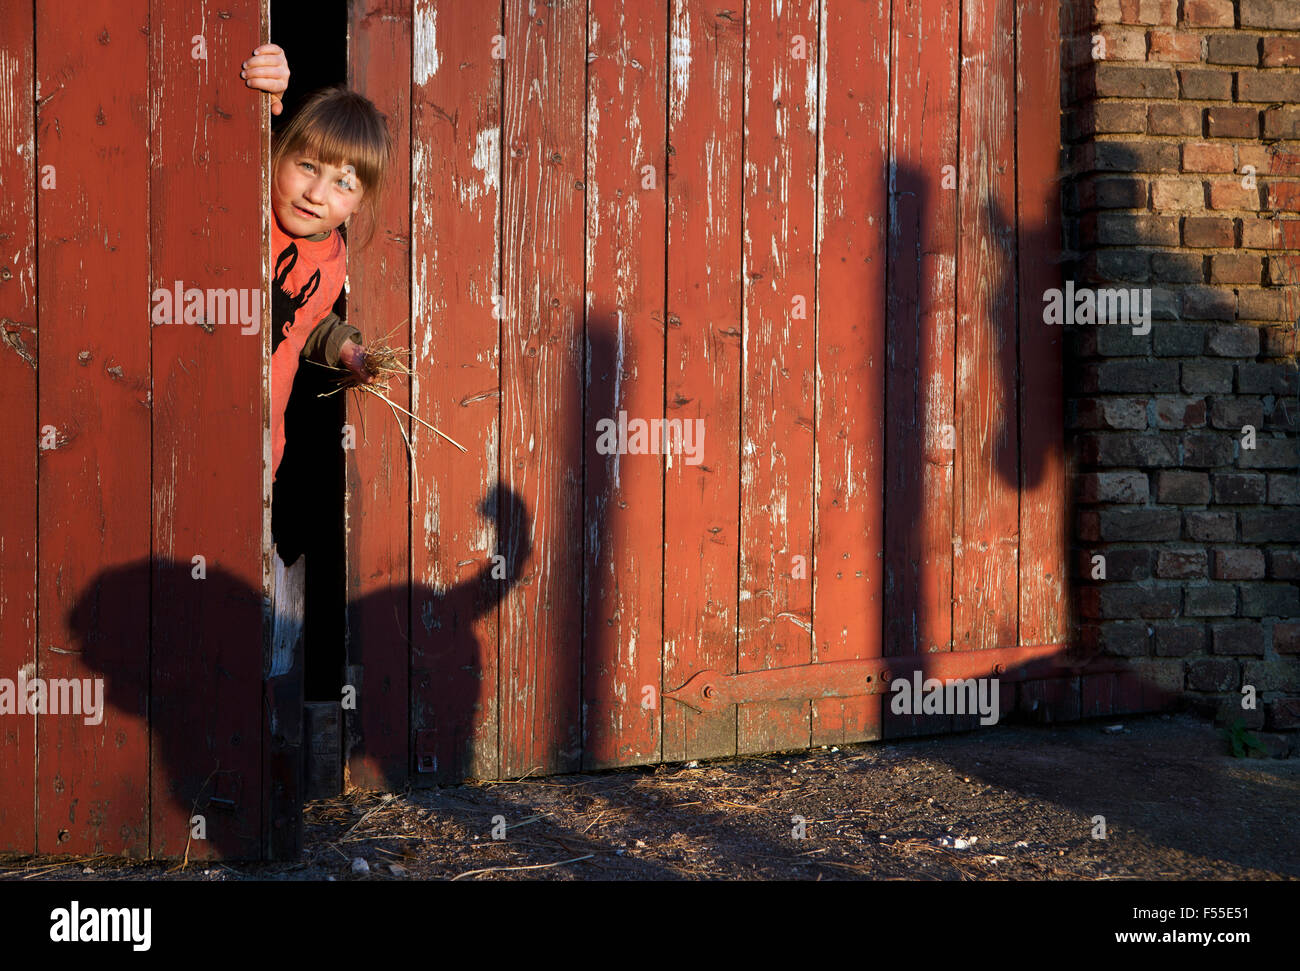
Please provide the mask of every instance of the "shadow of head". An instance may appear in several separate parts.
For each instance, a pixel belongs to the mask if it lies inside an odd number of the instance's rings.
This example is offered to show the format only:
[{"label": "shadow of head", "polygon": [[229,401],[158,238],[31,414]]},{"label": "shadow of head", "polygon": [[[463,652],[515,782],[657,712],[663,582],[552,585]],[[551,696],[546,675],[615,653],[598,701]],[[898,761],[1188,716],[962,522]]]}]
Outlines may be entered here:
[{"label": "shadow of head", "polygon": [[[181,855],[191,832],[189,821],[194,812],[204,815],[207,842],[192,846],[191,857],[205,857],[211,850],[228,857],[256,855],[261,731],[263,650],[261,641],[262,597],[260,588],[196,555],[194,561],[144,560],[102,571],[83,590],[66,616],[71,651],[78,653],[92,676],[103,680],[105,708],[101,725],[84,727],[100,737],[84,748],[97,754],[85,757],[85,770],[101,777],[115,774],[132,779],[132,791],[152,792],[151,845],[154,855]],[[110,815],[134,818],[151,815],[146,800],[139,806],[115,806]],[[152,746],[126,743],[148,737]],[[116,834],[104,833],[105,844]]]}]

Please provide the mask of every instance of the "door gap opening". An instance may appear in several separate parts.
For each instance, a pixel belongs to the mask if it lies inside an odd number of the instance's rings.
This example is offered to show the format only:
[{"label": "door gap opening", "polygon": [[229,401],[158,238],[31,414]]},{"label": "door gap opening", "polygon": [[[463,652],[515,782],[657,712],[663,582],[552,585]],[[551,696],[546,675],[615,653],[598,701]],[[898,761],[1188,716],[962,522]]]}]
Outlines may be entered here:
[{"label": "door gap opening", "polygon": [[[346,594],[344,544],[344,458],[341,445],[345,411],[344,395],[317,397],[334,388],[334,376],[322,368],[300,362],[285,416],[285,449],[272,494],[272,535],[287,566],[301,554],[306,556],[304,696],[307,701],[339,701],[345,675],[344,639]],[[308,95],[322,87],[347,83],[347,9],[345,0],[271,0],[271,40],[285,50],[292,72],[283,112],[273,120],[273,130],[281,130]],[[346,294],[339,293],[333,311],[346,319]]]}]

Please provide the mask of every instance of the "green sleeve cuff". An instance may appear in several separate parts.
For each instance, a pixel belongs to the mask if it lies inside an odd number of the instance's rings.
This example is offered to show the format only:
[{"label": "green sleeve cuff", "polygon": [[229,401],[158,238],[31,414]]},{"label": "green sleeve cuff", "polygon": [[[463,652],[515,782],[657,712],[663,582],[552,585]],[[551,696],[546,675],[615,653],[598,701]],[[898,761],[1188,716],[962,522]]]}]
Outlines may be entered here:
[{"label": "green sleeve cuff", "polygon": [[300,356],[331,367],[338,367],[340,350],[343,343],[349,339],[358,344],[362,343],[360,330],[348,324],[335,313],[331,312],[310,332]]}]

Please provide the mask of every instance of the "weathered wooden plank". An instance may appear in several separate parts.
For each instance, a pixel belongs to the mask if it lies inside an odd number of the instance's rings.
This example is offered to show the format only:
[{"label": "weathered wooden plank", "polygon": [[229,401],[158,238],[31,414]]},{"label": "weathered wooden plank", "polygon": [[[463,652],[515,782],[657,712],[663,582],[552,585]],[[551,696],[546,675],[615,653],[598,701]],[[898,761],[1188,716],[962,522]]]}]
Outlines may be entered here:
[{"label": "weathered wooden plank", "polygon": [[[953,459],[954,449],[954,328],[956,245],[959,10],[947,0],[897,0],[892,28],[891,154],[889,292],[889,365],[886,443],[886,566],[885,653],[892,656],[952,650]],[[882,715],[887,737],[940,730],[947,724],[934,715],[897,715],[886,706]]]},{"label": "weathered wooden plank", "polygon": [[[815,554],[812,574],[815,660],[822,662],[882,656],[884,544],[887,289],[890,35],[889,3],[844,3],[826,2],[821,22],[819,87],[819,159],[816,332],[817,353]],[[881,735],[881,695],[812,702],[812,744],[856,741]]]},{"label": "weathered wooden plank", "polygon": [[501,619],[501,772],[508,776],[535,770],[556,772],[577,769],[581,758],[580,655],[582,628],[582,442],[583,172],[586,4],[577,0],[558,0],[547,8],[512,0],[506,4],[505,43],[503,195],[503,291],[501,479],[519,501],[510,520],[501,519],[508,532],[508,558],[521,558],[529,542],[532,548],[519,582],[506,593]]},{"label": "weathered wooden plank", "polygon": [[[412,470],[403,430],[409,435],[411,419],[374,398],[352,395],[348,403],[348,422],[356,431],[357,448],[347,450],[347,516],[348,682],[357,689],[357,709],[344,709],[347,739],[345,781],[366,788],[405,783],[409,768],[410,560],[410,478]],[[386,117],[395,146],[380,212],[369,245],[353,236],[349,252],[348,318],[369,342],[381,339],[392,347],[411,347],[410,255],[411,189],[410,97],[411,93],[412,0],[366,0],[349,6],[349,86],[368,97]],[[409,385],[394,385],[387,396],[404,409],[411,410]]]},{"label": "weathered wooden plank", "polygon": [[1059,259],[1062,245],[1059,187],[1061,137],[1059,7],[1055,0],[1019,0],[1016,44],[1017,58],[1016,140],[1020,301],[1019,332],[1020,468],[1019,633],[1021,644],[1064,642],[1069,620],[1066,584],[1069,519],[1067,515],[1061,329],[1042,322],[1043,293],[1062,284]]},{"label": "weathered wooden plank", "polygon": [[957,276],[955,508],[953,590],[955,648],[963,651],[1017,644],[1018,481],[1015,270],[1016,266],[1014,139],[1014,0],[971,0],[963,6],[960,95],[959,238]]},{"label": "weathered wooden plank", "polygon": [[[34,162],[34,86],[33,6],[23,3],[0,18],[0,439],[7,444],[0,452],[0,481],[5,481],[4,525],[0,535],[0,678],[16,681],[20,669],[34,673],[36,664],[37,520],[37,326],[35,202],[38,182]],[[34,716],[8,713],[0,719],[0,829],[0,852],[31,853],[35,851],[36,722]]]},{"label": "weathered wooden plank", "polygon": [[414,8],[411,111],[412,241],[412,367],[420,376],[413,385],[414,412],[465,445],[466,455],[418,424],[412,431],[418,470],[412,508],[412,714],[418,782],[498,777],[499,764],[499,599],[518,571],[493,571],[493,556],[506,553],[502,514],[511,507],[499,497],[500,357],[500,130],[503,62],[494,38],[503,33],[500,8],[418,0]]},{"label": "weathered wooden plank", "polygon": [[623,453],[616,429],[623,424],[669,417],[664,398],[664,319],[666,138],[667,6],[631,10],[620,0],[591,0],[587,27],[586,230],[586,382],[583,426],[585,455],[584,512],[583,767],[600,768],[656,761],[660,751],[659,710],[663,598],[663,479],[665,466],[702,460],[693,424],[686,439],[669,431],[642,444],[651,452]]},{"label": "weathered wooden plank", "polygon": [[[151,726],[151,853],[163,857],[249,857],[259,856],[262,658],[248,646],[262,643],[264,464],[260,409],[249,405],[253,390],[262,387],[267,333],[261,304],[267,277],[263,255],[267,113],[266,99],[249,92],[239,78],[240,66],[266,33],[258,0],[207,0],[184,7],[154,0],[150,14],[151,91],[168,93],[154,101],[150,139],[151,294],[175,289],[238,291],[235,304],[205,300],[204,325],[186,324],[176,306],[153,331],[152,535],[153,555]],[[205,817],[207,840],[191,840],[191,816]],[[194,58],[200,36],[207,59]]]},{"label": "weathered wooden plank", "polygon": [[[775,0],[746,8],[744,219],[744,325],[740,532],[739,671],[808,664],[812,660],[813,474],[813,429],[815,405],[815,234],[816,230],[818,11],[817,0]],[[738,713],[738,751],[761,752],[808,745],[810,738],[810,702],[793,701],[741,707]]]},{"label": "weathered wooden plank", "polygon": [[37,172],[52,179],[38,206],[37,294],[41,332],[38,425],[42,445],[39,460],[37,675],[43,679],[102,679],[105,707],[98,725],[75,715],[43,715],[37,718],[38,781],[37,852],[145,856],[149,850],[149,737],[145,722],[149,684],[150,494],[149,152],[149,101],[148,0],[90,0],[72,15],[47,3],[36,7]]},{"label": "weathered wooden plank", "polygon": [[[676,689],[704,668],[734,673],[737,661],[738,523],[740,468],[741,323],[742,319],[741,224],[744,22],[731,3],[703,0],[673,0],[670,42],[666,377],[665,415],[701,424],[705,431],[704,459],[698,466],[675,461],[664,476],[664,688]],[[675,702],[663,703],[663,758],[681,760],[735,754],[737,708],[704,715]]]}]

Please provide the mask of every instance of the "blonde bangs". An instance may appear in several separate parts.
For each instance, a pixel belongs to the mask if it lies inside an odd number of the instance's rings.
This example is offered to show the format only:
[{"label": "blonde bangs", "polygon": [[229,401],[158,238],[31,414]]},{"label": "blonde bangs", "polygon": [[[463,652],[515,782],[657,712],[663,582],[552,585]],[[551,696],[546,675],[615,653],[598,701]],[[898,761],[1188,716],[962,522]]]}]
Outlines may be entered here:
[{"label": "blonde bangs", "polygon": [[367,98],[344,87],[332,87],[313,93],[278,135],[272,151],[272,172],[276,170],[284,158],[299,153],[312,157],[323,163],[339,167],[348,164],[354,168],[363,192],[363,206],[373,224],[379,197],[392,155],[393,143],[384,118]]}]

